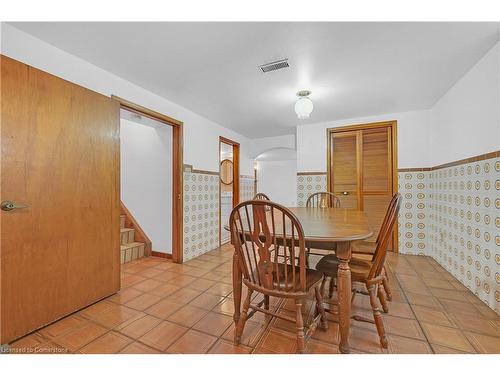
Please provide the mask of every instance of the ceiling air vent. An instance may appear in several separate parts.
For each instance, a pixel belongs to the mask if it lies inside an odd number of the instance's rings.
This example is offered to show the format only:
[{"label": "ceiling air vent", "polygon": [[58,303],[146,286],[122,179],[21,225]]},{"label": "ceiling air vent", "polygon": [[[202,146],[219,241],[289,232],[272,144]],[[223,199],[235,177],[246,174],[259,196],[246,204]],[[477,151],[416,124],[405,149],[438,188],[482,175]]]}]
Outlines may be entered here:
[{"label": "ceiling air vent", "polygon": [[269,63],[259,66],[260,70],[264,73],[265,73],[289,67],[288,60],[289,59],[285,59],[281,60]]}]

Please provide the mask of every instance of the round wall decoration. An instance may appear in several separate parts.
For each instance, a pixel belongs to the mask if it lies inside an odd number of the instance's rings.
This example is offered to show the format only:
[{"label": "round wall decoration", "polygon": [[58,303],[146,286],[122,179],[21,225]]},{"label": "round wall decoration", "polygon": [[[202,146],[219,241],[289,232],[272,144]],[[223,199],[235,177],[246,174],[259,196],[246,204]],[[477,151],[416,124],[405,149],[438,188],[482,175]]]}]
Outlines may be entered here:
[{"label": "round wall decoration", "polygon": [[223,184],[228,185],[232,184],[233,182],[233,163],[230,159],[226,159],[220,162],[220,180]]}]

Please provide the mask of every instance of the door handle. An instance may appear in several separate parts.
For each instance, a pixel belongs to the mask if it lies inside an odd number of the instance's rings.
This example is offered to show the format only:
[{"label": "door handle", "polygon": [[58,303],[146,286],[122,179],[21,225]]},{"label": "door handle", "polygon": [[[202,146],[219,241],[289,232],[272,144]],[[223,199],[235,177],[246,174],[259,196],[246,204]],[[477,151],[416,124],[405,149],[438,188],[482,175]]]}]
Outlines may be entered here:
[{"label": "door handle", "polygon": [[0,209],[4,211],[12,211],[18,209],[28,208],[30,206],[25,204],[20,204],[10,201],[2,201],[0,204]]},{"label": "door handle", "polygon": [[343,190],[342,195],[348,195],[350,194],[346,191],[344,191]]}]

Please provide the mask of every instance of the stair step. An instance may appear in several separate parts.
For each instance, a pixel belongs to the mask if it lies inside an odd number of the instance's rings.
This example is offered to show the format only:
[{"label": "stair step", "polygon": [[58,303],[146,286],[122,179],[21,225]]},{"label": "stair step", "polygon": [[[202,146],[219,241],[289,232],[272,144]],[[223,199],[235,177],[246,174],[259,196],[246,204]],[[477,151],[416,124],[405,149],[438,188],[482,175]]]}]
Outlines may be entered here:
[{"label": "stair step", "polygon": [[120,260],[122,264],[145,256],[145,245],[144,243],[136,242],[132,242],[122,245],[121,244],[120,255]]},{"label": "stair step", "polygon": [[122,245],[135,242],[135,230],[131,228],[121,228],[120,231],[120,241],[121,245]]},{"label": "stair step", "polygon": [[120,215],[120,228],[124,228],[125,227],[125,223],[126,215]]}]

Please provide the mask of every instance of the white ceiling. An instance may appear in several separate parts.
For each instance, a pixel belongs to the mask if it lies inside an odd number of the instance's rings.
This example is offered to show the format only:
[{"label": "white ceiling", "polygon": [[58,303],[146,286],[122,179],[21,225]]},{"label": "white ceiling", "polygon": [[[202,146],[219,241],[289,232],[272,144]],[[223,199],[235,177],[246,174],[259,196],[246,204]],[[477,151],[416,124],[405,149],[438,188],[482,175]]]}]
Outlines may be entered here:
[{"label": "white ceiling", "polygon": [[[476,62],[498,41],[499,23],[111,23],[16,23],[11,25],[179,104],[213,121],[253,138],[294,133],[295,125],[386,113],[429,108]],[[301,89],[311,89],[314,110],[309,120],[298,120],[294,112],[295,93]],[[265,74],[261,73],[257,66],[282,58],[289,58],[290,68]]]}]

